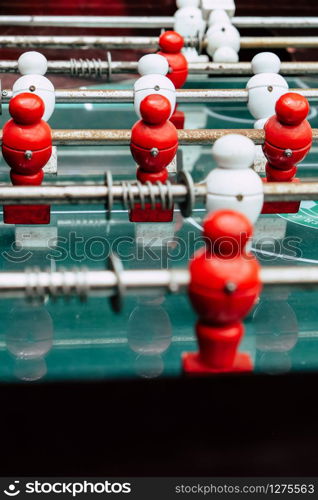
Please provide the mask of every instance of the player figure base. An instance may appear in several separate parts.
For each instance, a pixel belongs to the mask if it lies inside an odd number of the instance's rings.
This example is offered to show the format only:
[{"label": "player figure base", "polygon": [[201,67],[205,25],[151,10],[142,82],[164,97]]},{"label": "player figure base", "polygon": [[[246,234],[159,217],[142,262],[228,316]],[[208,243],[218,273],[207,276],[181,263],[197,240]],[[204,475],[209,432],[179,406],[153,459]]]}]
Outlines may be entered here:
[{"label": "player figure base", "polygon": [[7,205],[3,207],[3,220],[5,224],[23,224],[30,225],[37,224],[41,225],[50,223],[50,205]]},{"label": "player figure base", "polygon": [[223,368],[214,368],[209,366],[201,361],[199,353],[184,353],[182,359],[183,373],[187,375],[207,375],[233,373],[247,373],[253,371],[253,364],[252,360],[248,354],[244,353],[237,353],[235,357],[233,365],[229,367]]},{"label": "player figure base", "polygon": [[[300,206],[300,201],[292,201],[290,202],[264,202],[261,214],[279,214],[298,213]],[[298,183],[300,179],[296,178],[292,178],[289,182],[294,183]],[[262,180],[264,183],[271,182],[266,179],[268,178],[263,178]]]},{"label": "player figure base", "polygon": [[136,222],[140,223],[145,222],[171,222],[173,219],[174,209],[162,209],[161,204],[157,203],[155,209],[152,209],[150,204],[145,204],[145,208],[143,209],[140,204],[136,204],[130,212],[129,217],[130,222]]},{"label": "player figure base", "polygon": [[174,126],[178,129],[184,129],[185,123],[185,114],[183,111],[175,110],[175,111],[170,118],[170,120]]},{"label": "player figure base", "polygon": [[300,202],[296,201],[294,202],[265,202],[262,209],[262,214],[281,214],[298,213],[300,206]]}]

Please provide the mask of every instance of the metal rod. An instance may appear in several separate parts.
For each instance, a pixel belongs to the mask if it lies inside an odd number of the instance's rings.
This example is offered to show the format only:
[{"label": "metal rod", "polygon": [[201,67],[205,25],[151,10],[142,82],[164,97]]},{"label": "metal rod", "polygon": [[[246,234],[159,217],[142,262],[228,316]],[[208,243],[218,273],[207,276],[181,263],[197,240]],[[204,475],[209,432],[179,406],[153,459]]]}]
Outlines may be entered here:
[{"label": "metal rod", "polygon": [[[52,133],[53,144],[67,146],[93,146],[104,146],[108,145],[115,146],[129,145],[131,137],[131,130],[92,129],[72,129],[68,130],[58,129],[54,129]],[[178,130],[179,145],[211,145],[218,139],[227,134],[238,134],[243,135],[251,139],[257,145],[263,144],[264,140],[264,130],[246,129],[191,129],[187,130]],[[312,129],[313,137],[313,141],[318,141],[318,129]],[[0,131],[0,142],[2,139],[2,131]]]},{"label": "metal rod", "polygon": [[[54,145],[65,145],[69,146],[78,145],[129,145],[131,137],[131,130],[104,130],[98,129],[76,130],[72,129],[70,130],[53,130],[52,136]],[[252,129],[195,129],[191,130],[178,130],[179,145],[211,145],[219,138],[227,134],[240,134],[250,138],[257,145],[263,144],[264,140],[264,131]],[[312,129],[314,142],[318,140],[318,129]],[[1,132],[0,139],[1,141]]]},{"label": "metal rod", "polygon": [[[137,270],[122,270],[119,277],[114,271],[96,270],[92,271],[81,269],[57,271],[48,271],[30,270],[14,272],[0,272],[0,296],[5,297],[25,296],[36,298],[47,296],[80,296],[84,297],[103,294],[109,297],[118,294],[119,281],[126,294],[130,294],[138,292],[162,291],[164,293],[177,293],[184,292],[190,283],[190,274],[187,268],[182,269],[160,270],[155,269]],[[306,289],[318,286],[318,266],[265,266],[260,270],[260,279],[265,287],[273,287],[294,286]]]},{"label": "metal rod", "polygon": [[[72,129],[68,130],[60,129],[56,129],[52,131],[52,139],[54,145],[72,146],[81,146],[104,145],[116,146],[129,145],[131,138],[131,129],[124,130],[98,129]],[[179,145],[209,145],[214,143],[219,138],[230,133],[240,134],[250,138],[256,144],[262,144],[264,141],[264,131],[252,129],[192,129],[188,130],[178,130]],[[318,129],[313,129],[313,134],[314,140],[318,140]],[[2,141],[2,131],[0,131],[0,141]]]},{"label": "metal rod", "polygon": [[[5,48],[22,48],[25,50],[29,48],[39,48],[43,49],[54,48],[74,49],[75,48],[92,48],[108,50],[114,49],[137,50],[141,49],[150,50],[158,49],[158,37],[112,36],[46,36],[0,35],[0,47]],[[240,43],[241,49],[250,48],[318,48],[318,37],[308,36],[289,37],[241,37]],[[185,38],[185,46],[200,46],[200,40],[196,38]],[[201,42],[202,49],[206,47],[206,39]]]},{"label": "metal rod", "polygon": [[[64,90],[58,89],[55,91],[56,103],[96,103],[100,104],[119,103],[133,103],[134,94],[134,90],[109,90],[99,89],[95,90],[87,89],[66,89]],[[177,102],[185,104],[225,102],[248,102],[248,91],[244,89],[177,89],[176,94]],[[291,92],[296,92],[311,100],[318,100],[318,89],[306,89],[298,88],[288,90]],[[4,89],[2,92],[2,103],[8,103],[13,95],[12,90]]]},{"label": "metal rod", "polygon": [[[0,17],[0,25],[20,26],[39,27],[43,26],[70,27],[82,27],[89,28],[93,27],[112,28],[156,28],[160,29],[165,28],[173,28],[174,24],[174,16],[151,17],[149,16],[138,17],[130,16],[125,17],[117,16],[40,16],[24,15],[22,16],[4,15]],[[231,21],[236,27],[241,28],[318,28],[318,17],[285,17],[271,16],[265,17],[257,16],[240,17],[234,16]]]},{"label": "metal rod", "polygon": [[[91,76],[104,77],[108,78],[109,74],[137,74],[138,63],[126,61],[114,61],[110,64],[106,61],[98,59],[85,59],[79,59],[48,61],[48,73],[55,74],[70,74],[74,76]],[[251,64],[247,62],[233,63],[220,63],[208,62],[206,63],[201,62],[197,63],[189,63],[189,73],[204,75],[208,74],[217,75],[249,75],[253,74]],[[284,75],[313,75],[318,74],[318,62],[308,62],[282,62],[280,73]],[[18,73],[18,65],[17,61],[5,60],[0,61],[0,73]]]},{"label": "metal rod", "polygon": [[[51,204],[82,204],[88,203],[97,204],[106,203],[110,193],[114,203],[124,204],[125,194],[127,194],[127,181],[125,186],[121,183],[116,183],[110,188],[102,184],[70,184],[72,185],[45,184],[41,186],[14,186],[7,184],[0,184],[0,204],[40,204],[44,203]],[[304,182],[296,183],[279,183],[275,182],[267,183],[263,186],[265,201],[291,201],[318,200],[318,181]],[[151,193],[148,185],[138,185],[132,181],[129,184],[129,189],[132,196],[136,203],[140,202],[142,196],[146,201],[150,200],[152,195],[159,200],[162,195],[166,196],[170,192],[175,203],[181,203],[185,202],[189,193],[186,185],[182,184],[173,184],[168,187],[165,183],[160,187],[152,184]],[[194,195],[196,202],[204,202],[207,195],[207,189],[205,183],[194,184]]]}]

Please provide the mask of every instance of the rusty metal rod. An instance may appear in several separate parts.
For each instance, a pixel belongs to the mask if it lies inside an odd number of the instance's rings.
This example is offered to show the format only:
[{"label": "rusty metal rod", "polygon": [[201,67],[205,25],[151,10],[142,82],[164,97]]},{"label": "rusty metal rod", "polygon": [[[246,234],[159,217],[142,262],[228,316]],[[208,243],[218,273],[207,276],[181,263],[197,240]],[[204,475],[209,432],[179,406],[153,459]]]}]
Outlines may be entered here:
[{"label": "rusty metal rod", "polygon": [[[75,48],[92,48],[108,50],[115,49],[136,50],[140,49],[149,50],[153,50],[158,49],[158,37],[110,36],[46,36],[0,35],[0,47],[5,48],[22,48],[25,50],[29,48],[39,48],[43,49],[54,48],[62,48],[66,49]],[[241,49],[252,48],[318,48],[318,37],[312,36],[284,36],[282,37],[241,37],[240,43]],[[185,46],[193,46],[205,48],[207,44],[206,40],[201,41],[197,38],[185,38]]]},{"label": "rusty metal rod", "polygon": [[[129,146],[131,137],[131,130],[94,129],[54,129],[52,132],[53,145],[74,146]],[[264,130],[246,129],[191,129],[187,130],[178,130],[179,145],[211,145],[218,139],[228,134],[241,134],[251,139],[255,144],[260,145],[264,143]],[[318,129],[312,129],[314,142],[318,142]],[[2,130],[0,130],[0,141],[2,141]]]},{"label": "rusty metal rod", "polygon": [[[88,129],[84,130],[62,130],[54,129],[52,135],[54,145],[74,146],[97,145],[109,145],[113,146],[130,145],[131,131],[127,130]],[[195,129],[191,130],[178,130],[179,145],[211,145],[219,138],[227,134],[240,134],[250,138],[257,145],[264,143],[264,131],[251,129]],[[318,141],[318,129],[313,129],[313,140]],[[3,137],[0,132],[0,139]]]},{"label": "rusty metal rod", "polygon": [[[129,146],[131,137],[131,130],[92,129],[53,129],[52,134],[53,144],[67,146],[109,146]],[[211,145],[218,139],[227,134],[240,134],[249,138],[257,145],[263,144],[264,140],[264,130],[246,129],[191,129],[187,130],[178,130],[179,145]],[[312,129],[313,135],[313,141],[318,141],[318,129]],[[2,130],[0,130],[0,142],[2,139]]]}]

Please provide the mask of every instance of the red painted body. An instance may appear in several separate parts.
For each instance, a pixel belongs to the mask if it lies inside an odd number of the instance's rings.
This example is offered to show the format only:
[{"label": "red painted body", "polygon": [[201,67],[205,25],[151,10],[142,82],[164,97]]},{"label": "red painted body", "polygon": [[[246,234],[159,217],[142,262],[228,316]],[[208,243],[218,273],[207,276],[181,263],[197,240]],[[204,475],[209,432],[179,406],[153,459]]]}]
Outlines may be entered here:
[{"label": "red painted body", "polygon": [[158,54],[166,58],[169,64],[169,72],[167,76],[172,82],[176,88],[181,88],[187,80],[188,74],[188,64],[187,60],[181,51],[184,45],[184,40],[182,36],[178,33],[173,31],[165,31],[159,38],[159,45],[161,49]]},{"label": "red painted body", "polygon": [[40,171],[35,174],[31,175],[23,175],[16,173],[11,170],[10,175],[11,181],[13,185],[28,185],[32,186],[41,185],[43,181],[44,175],[44,173],[42,169]]},{"label": "red painted body", "polygon": [[261,284],[259,275],[260,267],[255,257],[245,252],[245,246],[252,233],[252,227],[245,215],[232,211],[221,210],[209,215],[204,224],[204,235],[206,239],[206,247],[195,253],[190,264],[190,275],[189,296],[192,304],[199,317],[196,330],[199,349],[199,353],[185,355],[183,359],[183,368],[186,373],[216,373],[232,371],[248,371],[252,369],[252,363],[247,355],[241,355],[236,352],[244,331],[241,321],[254,305],[261,290]]},{"label": "red painted body", "polygon": [[174,157],[177,151],[178,147],[177,145],[173,146],[168,149],[160,149],[159,153],[156,157],[152,156],[149,149],[144,149],[139,147],[132,143],[130,147],[132,155],[137,164],[141,167],[144,172],[155,173],[161,172],[166,166],[170,164]]},{"label": "red painted body", "polygon": [[[293,93],[287,93],[280,98],[276,104],[276,115],[270,118],[266,123],[264,128],[265,132],[265,141],[263,147],[263,151],[268,161],[266,168],[267,182],[294,182],[298,181],[294,177],[297,171],[297,164],[303,160],[310,150],[312,143],[312,130],[310,125],[306,118],[309,111],[309,105],[307,100],[299,94]],[[263,208],[262,213],[298,213],[300,202],[265,202]]]},{"label": "red painted body", "polygon": [[[14,185],[41,185],[44,175],[42,169],[50,159],[52,152],[52,143],[51,130],[48,124],[41,119],[44,112],[44,104],[41,98],[34,94],[30,93],[23,93],[12,98],[9,105],[9,109],[12,119],[7,122],[3,128],[2,149],[3,157],[11,168],[10,176],[11,180]],[[48,224],[50,221],[50,207],[46,205],[44,206],[4,206],[4,222],[12,224]],[[27,156],[31,153],[31,157]]]},{"label": "red painted body", "polygon": [[[178,136],[177,131],[173,124],[168,120],[171,110],[170,103],[164,96],[158,95],[149,95],[142,102],[140,108],[142,119],[135,124],[132,129],[130,149],[133,157],[138,165],[137,174],[137,178],[140,182],[144,183],[148,182],[153,183],[166,181],[168,177],[168,173],[166,168],[171,162],[175,156],[178,148]],[[133,222],[170,222],[173,218],[173,208],[168,210],[163,210],[159,203],[154,210],[148,205],[143,209],[137,203],[130,213],[130,220]]]},{"label": "red painted body", "polygon": [[38,173],[46,164],[49,160],[51,156],[52,152],[52,145],[42,150],[32,151],[32,157],[30,160],[26,159],[25,154],[25,150],[15,150],[10,148],[3,144],[2,147],[2,153],[5,160],[12,169],[17,173],[28,175],[32,175]]},{"label": "red painted body", "polygon": [[175,127],[179,130],[180,129],[184,129],[185,125],[185,114],[184,112],[177,109],[177,105],[175,109],[175,110],[171,117],[170,116],[170,120]]}]

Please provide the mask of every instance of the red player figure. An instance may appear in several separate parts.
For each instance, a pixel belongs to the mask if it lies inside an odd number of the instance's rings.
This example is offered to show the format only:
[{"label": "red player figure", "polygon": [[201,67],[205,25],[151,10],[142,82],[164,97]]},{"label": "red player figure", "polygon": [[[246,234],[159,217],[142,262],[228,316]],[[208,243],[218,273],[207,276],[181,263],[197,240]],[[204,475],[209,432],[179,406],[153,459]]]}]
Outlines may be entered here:
[{"label": "red player figure", "polygon": [[[10,100],[9,107],[9,111],[12,118],[3,126],[2,151],[5,160],[11,168],[10,176],[11,180],[14,185],[41,185],[44,175],[42,168],[46,165],[52,154],[52,143],[51,130],[48,124],[41,119],[45,109],[43,100],[37,95],[30,93],[21,93]],[[48,224],[50,221],[50,206],[44,205],[13,205],[4,207],[4,222],[10,224]]]},{"label": "red player figure", "polygon": [[193,306],[199,316],[199,320],[196,326],[196,331],[199,347],[199,353],[186,353],[183,357],[183,371],[188,374],[209,374],[231,372],[247,372],[253,370],[252,362],[248,354],[236,352],[245,331],[241,320],[249,313],[261,291],[260,268],[258,261],[254,256],[246,252],[245,245],[252,235],[253,230],[250,222],[243,214],[230,210],[219,210],[209,215],[204,222],[204,235],[207,245],[194,254],[190,264],[190,276],[189,295]]},{"label": "red player figure", "polygon": [[[180,34],[174,31],[166,31],[159,37],[159,44],[161,51],[157,53],[163,56],[168,60],[169,66],[169,72],[167,76],[173,83],[176,88],[181,88],[187,80],[188,72],[188,61],[182,53],[181,50],[184,45],[184,39]],[[185,119],[184,112],[178,111],[176,106],[175,110],[170,119],[177,129],[183,129]]]},{"label": "red player figure", "polygon": [[[137,174],[137,179],[143,183],[150,182],[154,184],[159,181],[163,183],[168,179],[168,172],[166,168],[172,161],[178,149],[178,136],[176,128],[168,119],[170,115],[171,107],[168,99],[161,95],[157,94],[151,94],[142,101],[140,108],[142,119],[135,124],[132,129],[131,140],[130,146],[133,157],[138,165]],[[145,210],[137,203],[130,213],[130,220],[133,222],[170,222],[173,218],[173,208],[163,209],[158,202],[156,209],[151,209],[151,204],[146,204]]]},{"label": "red player figure", "polygon": [[[299,180],[294,177],[297,170],[297,164],[303,160],[310,150],[312,143],[312,130],[310,125],[306,118],[309,111],[309,104],[306,98],[299,94],[295,93],[286,93],[277,101],[275,110],[276,114],[267,121],[264,128],[265,132],[265,142],[263,146],[263,151],[268,161],[266,168],[267,182],[296,182]],[[262,213],[297,213],[301,202],[265,202]]]}]

